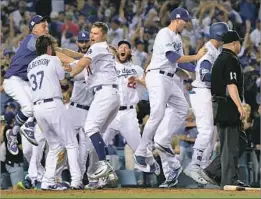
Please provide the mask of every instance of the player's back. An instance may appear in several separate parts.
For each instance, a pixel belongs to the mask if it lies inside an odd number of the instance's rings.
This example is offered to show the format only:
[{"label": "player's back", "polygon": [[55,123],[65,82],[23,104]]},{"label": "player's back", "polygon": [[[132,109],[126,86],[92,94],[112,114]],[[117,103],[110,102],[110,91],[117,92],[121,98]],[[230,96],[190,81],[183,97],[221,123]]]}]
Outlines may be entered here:
[{"label": "player's back", "polygon": [[174,51],[176,53],[180,55],[183,55],[182,42],[180,35],[176,33],[171,31],[168,27],[165,27],[160,30],[157,35],[155,39],[151,61],[148,67],[147,66],[147,71],[149,70],[160,69],[164,69],[169,72],[175,72],[177,65],[177,63],[172,63],[168,60],[166,56],[166,52],[170,51]]},{"label": "player's back", "polygon": [[205,45],[208,51],[207,52],[197,63],[195,70],[196,77],[194,81],[192,82],[192,86],[202,88],[210,88],[210,82],[205,82],[201,80],[201,73],[203,73],[204,72],[202,68],[200,67],[202,62],[205,61],[207,61],[211,63],[211,68],[212,68],[215,61],[220,53],[220,49],[217,49],[209,40]]},{"label": "player's back", "polygon": [[136,88],[132,88],[128,86],[128,78],[131,76],[135,76],[141,79],[143,75],[143,71],[141,67],[137,65],[132,64],[131,62],[123,63],[116,62],[116,67],[118,78],[119,91],[121,104],[122,106],[131,105],[135,105],[138,103],[139,99],[139,97],[138,92]]},{"label": "player's back", "polygon": [[88,84],[90,88],[95,86],[102,85],[116,84],[117,78],[115,67],[116,62],[114,57],[111,53],[108,46],[107,42],[100,42],[92,45],[89,49],[85,55],[85,57],[89,57],[92,61],[91,66],[92,71],[92,75],[88,77]]},{"label": "player's back", "polygon": [[33,102],[40,100],[52,98],[58,98],[62,99],[62,93],[60,84],[60,80],[64,80],[64,75],[65,73],[61,63],[58,57],[45,54],[38,57],[31,62],[28,67],[28,73],[27,75],[33,92],[32,93]]},{"label": "player's back", "polygon": [[17,76],[25,80],[27,80],[27,68],[30,62],[37,57],[36,51],[35,49],[35,45],[37,38],[37,36],[33,34],[29,34],[21,43],[14,56],[11,61],[10,65],[6,72],[5,77],[5,78],[9,78],[12,76]]}]

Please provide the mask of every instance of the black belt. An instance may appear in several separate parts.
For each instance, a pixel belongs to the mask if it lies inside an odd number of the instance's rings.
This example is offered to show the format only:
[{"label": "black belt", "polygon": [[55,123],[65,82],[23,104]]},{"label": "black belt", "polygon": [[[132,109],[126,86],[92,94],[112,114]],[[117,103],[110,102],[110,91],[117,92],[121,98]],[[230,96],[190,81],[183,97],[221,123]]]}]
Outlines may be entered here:
[{"label": "black belt", "polygon": [[82,105],[72,102],[69,104],[72,106],[76,105],[77,108],[80,108],[88,111],[90,107],[90,106],[85,105],[87,106],[83,105]]},{"label": "black belt", "polygon": [[54,100],[53,98],[46,98],[48,99],[39,100],[37,101],[32,103],[35,105],[37,105],[37,102],[38,102],[42,101],[43,103],[55,101]]},{"label": "black belt", "polygon": [[132,105],[130,106],[120,106],[119,110],[121,111],[122,110],[127,110],[129,107],[129,109],[133,109],[135,107]]},{"label": "black belt", "polygon": [[[93,93],[93,95],[98,91],[102,89],[103,87],[104,86],[106,85],[98,85],[100,86],[95,87]],[[118,85],[113,84],[113,85],[110,86],[113,88],[114,88],[118,89]]]},{"label": "black belt", "polygon": [[192,86],[192,88],[207,89],[211,89],[212,88],[204,87],[196,87]]},{"label": "black belt", "polygon": [[[170,77],[172,78],[173,77],[175,73],[169,73],[165,71],[161,70],[159,70],[159,73]],[[148,72],[152,71],[153,70],[148,70]]]}]

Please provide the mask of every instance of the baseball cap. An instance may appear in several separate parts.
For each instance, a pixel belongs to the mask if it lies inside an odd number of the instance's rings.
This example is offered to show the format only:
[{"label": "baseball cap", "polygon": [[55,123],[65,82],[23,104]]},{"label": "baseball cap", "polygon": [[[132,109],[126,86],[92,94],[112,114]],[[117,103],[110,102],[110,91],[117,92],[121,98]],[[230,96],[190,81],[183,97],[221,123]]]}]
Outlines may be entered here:
[{"label": "baseball cap", "polygon": [[15,118],[15,114],[13,112],[9,111],[10,112],[6,112],[4,115],[4,117],[6,124],[10,124],[8,125],[12,124],[13,119]]},{"label": "baseball cap", "polygon": [[177,8],[173,10],[170,15],[171,19],[171,20],[180,19],[181,19],[187,22],[188,21],[194,18],[191,16],[190,15],[186,9],[182,8]]},{"label": "baseball cap", "polygon": [[43,17],[39,15],[36,15],[32,17],[29,24],[29,29],[32,30],[35,25],[41,23],[39,22],[48,21],[50,20],[49,16],[47,16]]},{"label": "baseball cap", "polygon": [[122,40],[118,42],[118,47],[122,44],[127,44],[131,50],[131,45],[129,41],[125,40]]},{"label": "baseball cap", "polygon": [[78,41],[89,41],[90,40],[90,36],[88,31],[80,31],[78,34]]},{"label": "baseball cap", "polygon": [[243,39],[242,37],[241,39],[236,31],[229,31],[227,32],[223,35],[222,40],[224,43],[224,44],[231,43],[235,41],[242,41]]},{"label": "baseball cap", "polygon": [[5,107],[10,107],[14,109],[16,109],[16,105],[14,103],[10,102],[9,102],[7,103],[6,103],[4,107],[7,108]]}]

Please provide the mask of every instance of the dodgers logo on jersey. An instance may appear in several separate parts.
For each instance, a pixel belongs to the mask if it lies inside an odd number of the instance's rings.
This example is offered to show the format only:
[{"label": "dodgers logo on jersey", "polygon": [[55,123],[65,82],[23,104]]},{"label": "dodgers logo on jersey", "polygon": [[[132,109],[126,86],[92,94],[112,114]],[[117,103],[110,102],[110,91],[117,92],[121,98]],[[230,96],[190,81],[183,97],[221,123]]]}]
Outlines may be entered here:
[{"label": "dodgers logo on jersey", "polygon": [[137,75],[137,71],[134,69],[129,69],[125,68],[121,70],[117,70],[117,73],[118,77],[123,76],[126,78],[129,76],[133,76]]},{"label": "dodgers logo on jersey", "polygon": [[171,42],[173,43],[169,43],[165,46],[172,46],[173,47],[175,52],[179,53],[182,47],[182,44],[181,43]]}]

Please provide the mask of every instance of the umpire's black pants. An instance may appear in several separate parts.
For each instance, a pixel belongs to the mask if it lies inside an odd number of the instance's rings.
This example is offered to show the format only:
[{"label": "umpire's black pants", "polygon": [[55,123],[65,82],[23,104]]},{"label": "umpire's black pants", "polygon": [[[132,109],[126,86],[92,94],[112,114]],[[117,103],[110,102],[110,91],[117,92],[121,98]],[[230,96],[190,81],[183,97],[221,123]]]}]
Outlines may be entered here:
[{"label": "umpire's black pants", "polygon": [[236,126],[227,126],[217,125],[218,131],[220,134],[220,144],[221,146],[220,153],[211,163],[205,170],[213,176],[215,176],[215,180],[219,181],[221,188],[222,186],[235,184],[238,179],[238,164],[239,158],[244,152],[247,145],[247,140],[246,135],[241,129],[240,125]]}]

